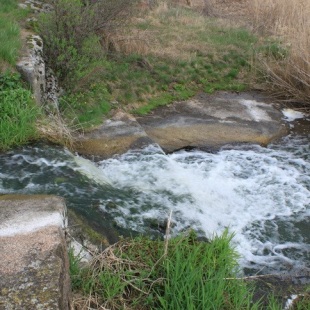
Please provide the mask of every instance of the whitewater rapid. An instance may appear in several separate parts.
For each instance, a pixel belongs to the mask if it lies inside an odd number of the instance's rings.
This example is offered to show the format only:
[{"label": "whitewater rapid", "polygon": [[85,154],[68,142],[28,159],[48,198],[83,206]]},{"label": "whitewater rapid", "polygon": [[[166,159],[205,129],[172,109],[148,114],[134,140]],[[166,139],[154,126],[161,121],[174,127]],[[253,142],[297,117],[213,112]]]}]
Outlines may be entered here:
[{"label": "whitewater rapid", "polygon": [[[110,212],[119,225],[141,232],[154,229],[154,218],[158,221],[159,228],[172,210],[173,217],[173,235],[192,228],[209,239],[215,234],[220,234],[227,228],[235,235],[233,242],[241,256],[242,266],[249,268],[281,268],[306,267],[309,262],[309,247],[310,185],[309,143],[302,139],[293,141],[288,138],[280,145],[271,145],[268,149],[255,145],[231,149],[229,146],[214,154],[198,151],[187,152],[183,151],[166,156],[159,150],[145,150],[143,154],[135,152],[130,152],[122,156],[100,162],[99,167],[114,187],[129,190],[133,193],[126,201],[113,200],[117,208],[110,209],[108,201],[101,201],[101,208],[106,212]],[[304,262],[299,261],[300,256],[304,258]],[[148,227],[152,222],[152,228]]]},{"label": "whitewater rapid", "polygon": [[165,155],[160,148],[153,146],[141,151],[131,151],[123,155],[95,163],[74,155],[62,148],[43,145],[36,147],[27,147],[0,155],[0,193],[55,194],[65,197],[69,208],[75,209],[86,217],[95,212],[96,222],[106,225],[108,220],[120,229],[150,234],[162,234],[166,219],[172,210],[172,235],[195,229],[199,235],[209,238],[227,229],[234,234],[233,243],[240,255],[240,265],[250,273],[282,271],[297,268],[310,268],[310,160],[309,137],[289,136],[277,143],[264,148],[257,145],[226,146],[214,154],[196,150]]}]

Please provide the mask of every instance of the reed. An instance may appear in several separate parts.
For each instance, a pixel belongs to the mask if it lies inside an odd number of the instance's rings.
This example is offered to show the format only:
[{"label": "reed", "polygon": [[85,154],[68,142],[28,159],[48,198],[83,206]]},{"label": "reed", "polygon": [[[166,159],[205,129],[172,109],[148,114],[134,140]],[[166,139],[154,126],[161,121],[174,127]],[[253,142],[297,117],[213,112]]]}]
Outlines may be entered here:
[{"label": "reed", "polygon": [[310,97],[310,21],[309,17],[310,11],[310,2],[306,0],[256,0],[248,2],[249,13],[253,16],[252,21],[255,30],[265,35],[272,35],[278,42],[278,43],[287,53],[281,57],[271,52],[264,58],[260,53],[258,56],[264,70],[264,73],[267,80],[266,87],[271,93],[288,101],[300,101],[305,102],[309,107]]}]

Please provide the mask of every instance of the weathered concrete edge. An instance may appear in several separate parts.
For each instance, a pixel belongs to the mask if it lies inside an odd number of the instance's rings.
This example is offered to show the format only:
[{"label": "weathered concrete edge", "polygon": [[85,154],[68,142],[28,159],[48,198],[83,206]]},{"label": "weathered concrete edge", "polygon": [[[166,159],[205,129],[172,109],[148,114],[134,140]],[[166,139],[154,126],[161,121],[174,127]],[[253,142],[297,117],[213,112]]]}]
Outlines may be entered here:
[{"label": "weathered concrete edge", "polygon": [[[26,265],[24,271],[21,270],[16,273],[11,274],[4,271],[0,281],[0,309],[23,309],[29,305],[34,309],[42,309],[45,307],[49,309],[70,309],[71,299],[71,287],[69,273],[69,261],[65,235],[65,229],[67,225],[66,205],[64,199],[60,197],[52,195],[28,195],[4,194],[0,196],[0,213],[12,205],[21,205],[21,215],[24,210],[22,204],[25,202],[36,205],[35,209],[40,205],[40,201],[44,202],[43,204],[51,205],[55,212],[61,214],[63,221],[55,225],[53,223],[46,227],[40,227],[24,234],[18,235],[17,240],[26,240],[32,242],[33,235],[39,235],[39,239],[46,236],[54,238],[58,242],[52,242],[52,252],[47,255],[46,251],[35,244],[27,253],[28,257],[33,264],[39,264],[38,268],[27,267]],[[1,241],[0,248],[7,244],[14,243],[14,247],[20,244],[10,235],[0,236]],[[52,293],[49,293],[49,279],[50,275],[56,275],[56,281],[53,287]],[[0,216],[0,221],[9,220],[4,216]],[[41,299],[36,297],[36,293],[40,294]],[[37,298],[38,305],[33,303]],[[50,295],[53,300],[48,301]],[[34,283],[39,283],[34,288]],[[12,210],[13,215],[16,210]],[[51,270],[46,272],[46,268]],[[1,249],[3,256],[5,254]],[[20,293],[17,288],[21,289]]]}]

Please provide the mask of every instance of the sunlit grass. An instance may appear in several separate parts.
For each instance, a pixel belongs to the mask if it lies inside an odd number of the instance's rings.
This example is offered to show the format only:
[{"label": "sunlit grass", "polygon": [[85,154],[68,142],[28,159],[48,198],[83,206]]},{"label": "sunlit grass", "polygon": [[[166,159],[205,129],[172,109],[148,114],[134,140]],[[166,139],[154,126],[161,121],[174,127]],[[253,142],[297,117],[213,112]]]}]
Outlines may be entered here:
[{"label": "sunlit grass", "polygon": [[[241,28],[228,26],[213,19],[207,18],[201,14],[183,6],[168,6],[160,2],[157,6],[138,17],[134,17],[126,28],[114,33],[109,39],[113,50],[109,53],[100,52],[100,37],[91,37],[92,50],[83,50],[81,55],[75,55],[76,63],[72,66],[73,70],[67,76],[66,85],[67,91],[61,103],[61,110],[67,119],[74,119],[85,127],[93,125],[100,122],[109,110],[108,105],[134,113],[141,114],[149,113],[154,108],[168,104],[174,101],[186,100],[202,90],[210,93],[221,90],[241,91],[247,89],[249,83],[250,65],[253,49],[257,39],[246,30]],[[97,53],[94,59],[93,50]]]}]

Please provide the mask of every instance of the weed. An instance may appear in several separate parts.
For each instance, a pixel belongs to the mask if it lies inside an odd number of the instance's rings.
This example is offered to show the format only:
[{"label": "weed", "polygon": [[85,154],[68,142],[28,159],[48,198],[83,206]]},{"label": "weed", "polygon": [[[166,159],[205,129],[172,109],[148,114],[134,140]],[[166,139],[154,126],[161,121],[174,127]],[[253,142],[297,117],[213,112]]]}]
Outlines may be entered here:
[{"label": "weed", "polygon": [[65,116],[69,120],[75,120],[73,125],[77,125],[81,127],[90,127],[94,126],[99,125],[102,121],[103,116],[107,114],[110,110],[110,106],[109,101],[110,96],[107,88],[102,87],[98,87],[98,85],[94,85],[88,92],[79,92],[67,95],[60,98],[59,106],[60,110]]},{"label": "weed", "polygon": [[18,89],[22,87],[21,78],[20,74],[16,74],[11,73],[8,71],[5,72],[1,74],[0,75],[0,91],[11,90]]}]

